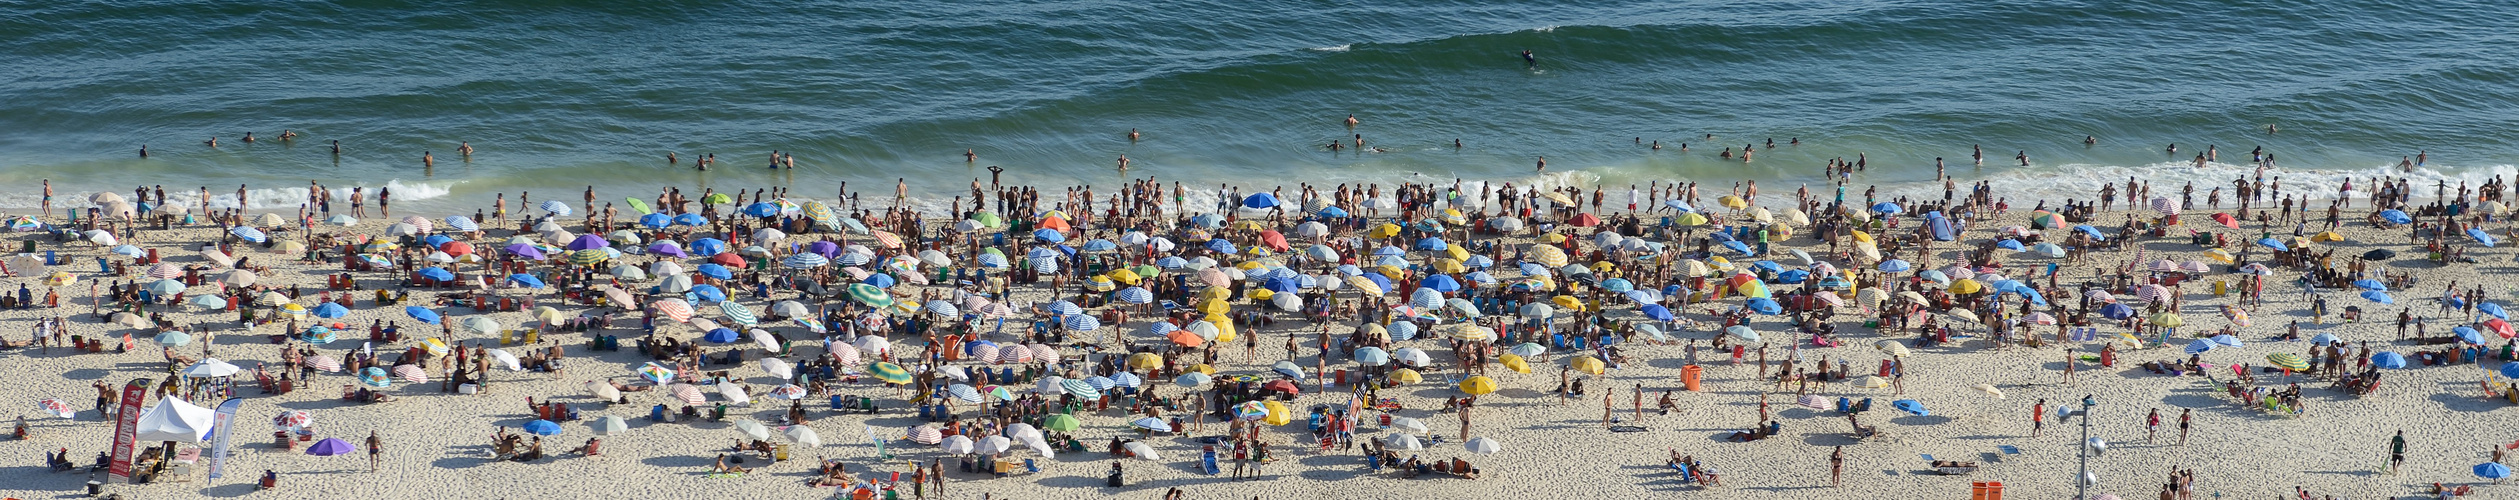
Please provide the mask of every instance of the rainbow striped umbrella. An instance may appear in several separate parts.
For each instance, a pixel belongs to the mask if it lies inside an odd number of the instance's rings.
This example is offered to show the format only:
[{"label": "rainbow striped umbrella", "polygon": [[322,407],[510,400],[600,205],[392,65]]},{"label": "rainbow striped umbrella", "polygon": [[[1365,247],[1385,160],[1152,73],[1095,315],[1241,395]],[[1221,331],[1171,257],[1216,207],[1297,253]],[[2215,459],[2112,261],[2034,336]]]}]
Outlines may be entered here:
[{"label": "rainbow striped umbrella", "polygon": [[2304,371],[2309,369],[2309,364],[2303,358],[2296,354],[2288,353],[2276,353],[2267,355],[2267,360],[2275,366],[2294,371]]}]

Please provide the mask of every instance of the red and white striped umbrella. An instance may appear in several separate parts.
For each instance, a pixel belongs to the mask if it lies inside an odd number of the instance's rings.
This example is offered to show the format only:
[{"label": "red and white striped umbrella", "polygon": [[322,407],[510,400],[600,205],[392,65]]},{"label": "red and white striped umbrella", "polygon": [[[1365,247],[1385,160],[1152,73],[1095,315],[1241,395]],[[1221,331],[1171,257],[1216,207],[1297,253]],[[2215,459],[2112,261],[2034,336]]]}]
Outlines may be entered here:
[{"label": "red and white striped umbrella", "polygon": [[687,404],[695,405],[704,403],[706,399],[705,395],[697,386],[689,384],[672,384],[667,387],[667,392],[675,399]]},{"label": "red and white striped umbrella", "polygon": [[279,414],[273,420],[273,424],[277,427],[285,429],[290,428],[302,428],[312,424],[312,414],[305,411],[287,411]]},{"label": "red and white striped umbrella", "polygon": [[424,369],[417,365],[401,365],[396,367],[391,371],[396,377],[414,383],[424,383],[428,381],[428,377]]},{"label": "red and white striped umbrella", "polygon": [[307,366],[319,371],[330,373],[340,371],[342,367],[340,362],[332,357],[327,355],[316,355],[305,359],[303,363]]},{"label": "red and white striped umbrella", "polygon": [[688,322],[693,314],[693,310],[689,303],[680,298],[669,298],[650,303],[649,307],[661,315],[678,322]]},{"label": "red and white striped umbrella", "polygon": [[861,354],[857,348],[846,343],[834,342],[826,342],[826,349],[835,361],[843,365],[855,365],[861,361]]},{"label": "red and white striped umbrella", "polygon": [[940,428],[933,424],[926,424],[910,429],[909,434],[909,438],[913,441],[923,444],[934,445],[942,442],[943,438]]},{"label": "red and white striped umbrella", "polygon": [[1058,364],[1063,356],[1057,351],[1055,347],[1047,344],[1031,344],[1029,348],[1034,359],[1049,364]]},{"label": "red and white striped umbrella", "polygon": [[871,235],[881,247],[889,249],[896,249],[901,247],[902,241],[899,236],[893,233],[885,231],[872,231]]},{"label": "red and white striped umbrella", "polygon": [[35,406],[41,411],[53,414],[61,418],[70,418],[77,412],[69,406],[66,402],[58,399],[44,399],[38,401]]},{"label": "red and white striped umbrella", "polygon": [[2041,325],[2055,325],[2058,319],[2047,313],[2041,312],[2033,313],[2026,317],[2026,320],[2031,323]]}]

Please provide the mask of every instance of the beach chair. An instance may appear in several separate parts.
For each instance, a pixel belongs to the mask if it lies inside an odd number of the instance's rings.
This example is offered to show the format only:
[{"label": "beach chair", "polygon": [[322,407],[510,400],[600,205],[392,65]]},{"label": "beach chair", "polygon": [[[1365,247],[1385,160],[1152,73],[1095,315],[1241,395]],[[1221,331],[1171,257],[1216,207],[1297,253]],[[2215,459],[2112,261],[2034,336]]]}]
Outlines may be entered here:
[{"label": "beach chair", "polygon": [[1204,474],[1211,475],[1215,475],[1220,473],[1220,469],[1218,463],[1217,453],[1211,448],[1206,450],[1202,453],[1201,470]]},{"label": "beach chair", "polygon": [[1025,458],[1022,463],[1027,473],[1036,474],[1040,472],[1040,469],[1034,459],[1030,458]]}]

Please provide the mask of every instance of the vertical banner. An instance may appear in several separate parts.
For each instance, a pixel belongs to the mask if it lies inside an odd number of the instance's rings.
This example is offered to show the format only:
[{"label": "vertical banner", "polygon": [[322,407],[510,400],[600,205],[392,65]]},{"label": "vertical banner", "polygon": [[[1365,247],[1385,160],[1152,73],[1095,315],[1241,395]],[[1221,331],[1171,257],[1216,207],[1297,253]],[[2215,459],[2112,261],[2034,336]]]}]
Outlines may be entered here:
[{"label": "vertical banner", "polygon": [[212,454],[209,461],[207,478],[212,479],[222,478],[224,462],[230,453],[235,415],[243,402],[243,398],[230,398],[218,406],[214,418],[213,430],[214,440]]},{"label": "vertical banner", "polygon": [[120,484],[130,484],[132,475],[138,425],[151,380],[143,378],[129,381],[124,388],[117,414],[114,441],[110,450],[109,482]]}]

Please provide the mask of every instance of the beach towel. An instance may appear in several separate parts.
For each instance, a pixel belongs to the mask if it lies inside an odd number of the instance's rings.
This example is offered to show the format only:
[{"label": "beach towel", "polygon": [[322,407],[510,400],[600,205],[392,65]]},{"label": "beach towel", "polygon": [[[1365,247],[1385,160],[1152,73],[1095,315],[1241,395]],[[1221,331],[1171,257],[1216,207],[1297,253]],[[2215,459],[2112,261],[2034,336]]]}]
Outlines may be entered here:
[{"label": "beach towel", "polygon": [[1612,432],[1644,432],[1648,430],[1647,428],[1636,426],[1613,426],[1609,428]]}]

